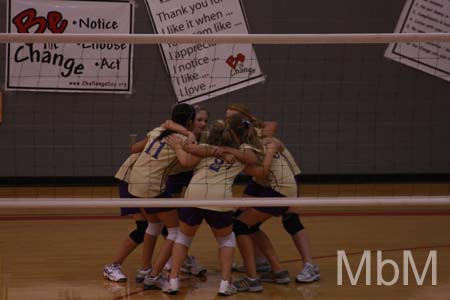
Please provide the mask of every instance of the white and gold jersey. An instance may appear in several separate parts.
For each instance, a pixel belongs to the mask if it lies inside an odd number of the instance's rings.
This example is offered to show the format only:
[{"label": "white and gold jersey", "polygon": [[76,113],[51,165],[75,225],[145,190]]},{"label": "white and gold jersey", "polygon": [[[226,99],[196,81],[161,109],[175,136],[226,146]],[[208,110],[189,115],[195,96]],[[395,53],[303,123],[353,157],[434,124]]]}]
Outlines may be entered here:
[{"label": "white and gold jersey", "polygon": [[[299,175],[301,172],[301,171],[298,165],[290,152],[287,148],[283,148],[285,149],[281,152],[284,157],[289,163],[290,167],[295,175]],[[260,128],[255,128],[256,131],[258,135],[258,137],[262,139],[262,129]],[[276,139],[275,137],[272,138]]]},{"label": "white and gold jersey", "polygon": [[292,169],[294,176],[298,175],[302,172],[301,171],[299,167],[289,150],[285,147],[283,151],[281,153],[287,161],[289,164],[291,169]]},{"label": "white and gold jersey", "polygon": [[[199,200],[203,199],[214,200],[220,200],[232,198],[232,188],[235,178],[242,172],[246,165],[236,160],[233,164],[228,163],[221,159],[213,157],[208,157],[203,159],[202,159],[195,169],[194,174],[185,193],[185,198]],[[203,207],[201,208],[218,211],[229,211],[233,209],[230,207]],[[247,148],[255,149],[249,145],[243,144],[239,148],[243,150]],[[226,201],[223,202],[226,206]]]},{"label": "white and gold jersey", "polygon": [[115,178],[128,183],[130,178],[132,168],[136,162],[140,154],[141,153],[135,153],[130,155],[120,167],[115,175]]},{"label": "white and gold jersey", "polygon": [[[179,165],[175,150],[156,138],[166,129],[159,127],[154,129],[147,134],[148,141],[139,157],[134,165],[130,175],[129,188],[129,192],[133,195],[137,197],[149,198],[159,196],[165,189],[166,183],[168,175],[176,174],[181,169]],[[175,134],[183,140],[187,138],[179,134]]]},{"label": "white and gold jersey", "polygon": [[270,187],[279,193],[287,197],[297,197],[297,185],[294,174],[293,170],[288,160],[284,155],[284,151],[282,152],[276,152],[274,155],[268,176],[264,179],[258,178],[253,178],[254,181],[264,186],[268,186]]}]

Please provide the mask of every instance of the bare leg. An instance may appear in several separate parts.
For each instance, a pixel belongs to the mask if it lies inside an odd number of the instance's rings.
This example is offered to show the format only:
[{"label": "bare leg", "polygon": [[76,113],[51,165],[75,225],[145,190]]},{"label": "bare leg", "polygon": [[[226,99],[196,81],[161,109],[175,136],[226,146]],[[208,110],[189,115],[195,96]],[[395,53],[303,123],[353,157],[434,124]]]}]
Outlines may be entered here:
[{"label": "bare leg", "polygon": [[[247,269],[247,275],[251,278],[256,278],[257,276],[255,258],[255,253],[254,246],[251,236],[246,234],[242,234],[237,236],[237,241],[238,247]],[[253,226],[259,222],[263,222],[271,217],[271,215],[258,211],[254,209],[248,209],[241,214],[238,219],[249,227]]]},{"label": "bare leg", "polygon": [[306,230],[302,230],[291,236],[294,243],[302,258],[303,262],[303,264],[308,263],[313,264],[312,256],[311,255],[311,251],[310,240]]},{"label": "bare leg", "polygon": [[[175,243],[172,250],[172,266],[169,277],[171,279],[177,278],[183,263],[186,258],[189,248],[182,244]],[[199,226],[191,226],[181,221],[180,224],[180,231],[184,234],[190,237],[194,236]]]},{"label": "bare leg", "polygon": [[[125,259],[137,248],[138,244],[132,240],[128,235],[127,238],[124,240],[119,248],[118,252],[117,252],[113,261],[113,263],[122,264]],[[145,219],[143,215],[139,213],[131,215],[134,220],[139,221],[144,221]]]},{"label": "bare leg", "polygon": [[[164,266],[170,257],[172,252],[173,244],[174,246],[174,241],[166,238],[163,244],[160,249],[158,256],[155,261],[151,275],[154,276],[158,275],[162,270]],[[170,210],[172,211],[157,213],[158,217],[161,221],[168,229],[170,236],[170,230],[179,226],[178,214],[178,210]]]},{"label": "bare leg", "polygon": [[[222,280],[229,281],[231,281],[231,270],[234,257],[234,248],[230,247],[219,247],[219,259],[221,268],[221,272]],[[216,238],[224,237],[230,235],[232,232],[232,226],[229,226],[229,227],[218,229],[211,228],[211,229],[213,233]]]},{"label": "bare leg", "polygon": [[[157,236],[150,235],[146,233],[144,237],[143,248],[142,259],[143,263],[142,265],[142,269],[147,269],[151,267],[152,265],[152,260],[157,240]],[[147,219],[149,223],[159,223],[159,219],[156,216],[152,215],[146,215]]]},{"label": "bare leg", "polygon": [[[308,263],[313,264],[313,261],[311,251],[311,243],[308,235],[305,229],[303,229],[293,234],[295,235],[291,235],[291,237],[296,247],[302,258],[303,262],[303,264]],[[299,215],[295,208],[290,208],[288,212],[290,214],[295,214]]]},{"label": "bare leg", "polygon": [[267,258],[269,262],[272,267],[273,272],[277,273],[278,272],[283,270],[283,269],[279,261],[279,259],[269,238],[261,229],[257,232],[252,234],[251,237],[257,247],[256,248],[261,250],[261,251],[266,258]]}]

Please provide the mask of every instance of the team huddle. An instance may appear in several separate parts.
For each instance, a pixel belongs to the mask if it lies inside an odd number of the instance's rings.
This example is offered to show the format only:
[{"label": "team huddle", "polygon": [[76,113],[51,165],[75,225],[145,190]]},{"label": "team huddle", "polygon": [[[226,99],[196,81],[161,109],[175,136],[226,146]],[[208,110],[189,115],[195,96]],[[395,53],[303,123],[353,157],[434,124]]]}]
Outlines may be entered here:
[{"label": "team huddle", "polygon": [[[145,289],[159,289],[168,294],[176,294],[179,290],[179,272],[205,276],[207,270],[200,265],[195,257],[187,254],[200,224],[205,220],[211,229],[218,244],[221,275],[218,293],[227,296],[239,292],[261,292],[263,288],[261,282],[271,282],[286,285],[290,280],[289,273],[281,265],[270,239],[259,226],[272,217],[281,217],[283,227],[290,235],[303,261],[303,268],[296,277],[297,282],[312,282],[320,279],[319,269],[312,261],[309,239],[297,213],[289,207],[270,207],[236,208],[226,206],[226,200],[233,197],[232,188],[236,177],[242,173],[252,176],[244,192],[248,197],[298,197],[298,181],[300,169],[285,145],[274,136],[277,126],[276,122],[262,122],[251,115],[249,109],[245,105],[235,104],[228,106],[224,120],[219,120],[208,126],[209,113],[204,109],[180,103],[173,108],[171,119],[148,133],[145,139],[132,145],[130,156],[123,164],[115,176],[120,180],[119,192],[121,198],[162,198],[181,197],[194,200],[223,200],[224,207],[157,208],[121,208],[122,215],[130,215],[136,220],[136,229],[132,231],[123,243],[112,263],[104,267],[104,276],[111,281],[126,281],[127,277],[121,270],[121,263],[139,244],[143,243],[142,267],[136,273],[136,281],[143,284]],[[245,265],[239,266],[234,265],[234,249],[237,245]],[[164,241],[157,257],[153,257],[158,235],[163,235]],[[247,273],[239,279],[231,281],[232,270]],[[184,196],[180,194],[186,186]],[[169,275],[163,276],[163,270]]]}]

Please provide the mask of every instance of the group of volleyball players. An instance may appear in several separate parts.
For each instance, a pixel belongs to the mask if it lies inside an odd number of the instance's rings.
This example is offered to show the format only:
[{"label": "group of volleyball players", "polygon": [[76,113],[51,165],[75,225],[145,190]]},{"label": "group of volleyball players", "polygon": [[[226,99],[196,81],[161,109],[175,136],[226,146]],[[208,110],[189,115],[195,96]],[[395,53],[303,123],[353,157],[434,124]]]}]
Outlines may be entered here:
[{"label": "group of volleyball players", "polygon": [[[226,205],[226,199],[232,199],[232,186],[237,176],[242,172],[253,177],[246,187],[245,194],[251,197],[296,197],[298,193],[298,177],[300,170],[286,147],[275,136],[276,122],[262,122],[252,116],[247,106],[236,104],[229,106],[224,119],[207,126],[209,115],[207,110],[180,103],[174,107],[171,119],[148,133],[145,139],[134,144],[131,149],[132,153],[115,176],[121,180],[119,189],[121,198],[160,198],[181,197],[181,192],[186,185],[184,198],[199,200],[224,200],[224,207],[213,207],[203,206],[187,208],[122,208],[121,215],[131,215],[136,221],[136,227],[123,242],[113,263],[105,266],[103,275],[111,281],[126,281],[127,277],[121,270],[121,263],[139,244],[143,243],[142,267],[136,273],[136,281],[143,284],[145,289],[160,289],[169,294],[176,294],[179,289],[179,273],[183,272],[195,275],[205,275],[206,271],[193,256],[188,256],[188,250],[203,219],[210,226],[218,245],[221,278],[218,293],[222,295],[231,295],[237,292],[259,292],[263,290],[262,282],[285,284],[291,281],[289,274],[281,265],[269,237],[260,228],[261,224],[272,217],[281,217],[283,227],[290,235],[304,262],[303,268],[296,277],[296,282],[312,282],[320,279],[319,269],[312,261],[309,238],[297,214],[288,207],[233,208]],[[234,249],[237,245],[245,265],[238,267],[233,267]],[[154,259],[153,254],[157,239],[162,234],[165,238],[158,255]],[[231,276],[232,269],[247,273],[238,280],[232,281]],[[169,273],[165,276],[161,275],[164,269]]]}]

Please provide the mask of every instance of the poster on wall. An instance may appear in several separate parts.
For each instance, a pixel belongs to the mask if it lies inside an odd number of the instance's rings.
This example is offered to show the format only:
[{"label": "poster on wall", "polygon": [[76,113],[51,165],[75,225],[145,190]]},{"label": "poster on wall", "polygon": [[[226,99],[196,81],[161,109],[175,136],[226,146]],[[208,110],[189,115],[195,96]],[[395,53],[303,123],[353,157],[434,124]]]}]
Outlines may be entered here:
[{"label": "poster on wall", "polygon": [[[199,44],[162,44],[161,51],[164,61],[171,78],[173,88],[179,102],[196,103],[258,83],[263,82],[265,78],[261,71],[255,52],[251,44],[225,44],[201,43]],[[156,33],[161,34],[248,34],[248,29],[241,0],[146,0],[147,7]]]},{"label": "poster on wall", "polygon": [[[450,43],[435,43],[431,42],[425,43],[420,43],[412,42],[410,43],[391,43],[388,47],[385,53],[385,57],[392,59],[396,61],[438,77],[450,82]],[[401,15],[396,27],[395,32],[400,33],[450,33],[450,0],[407,0],[405,4]]]},{"label": "poster on wall", "polygon": [[[75,43],[71,44],[55,43],[10,43],[7,48],[6,67],[6,90],[22,90],[58,92],[73,92],[132,93],[132,46],[128,44],[114,43]],[[134,7],[132,3],[124,2],[102,1],[25,0],[8,0],[8,32],[12,33],[79,34],[129,34],[133,32],[133,19]]]}]

